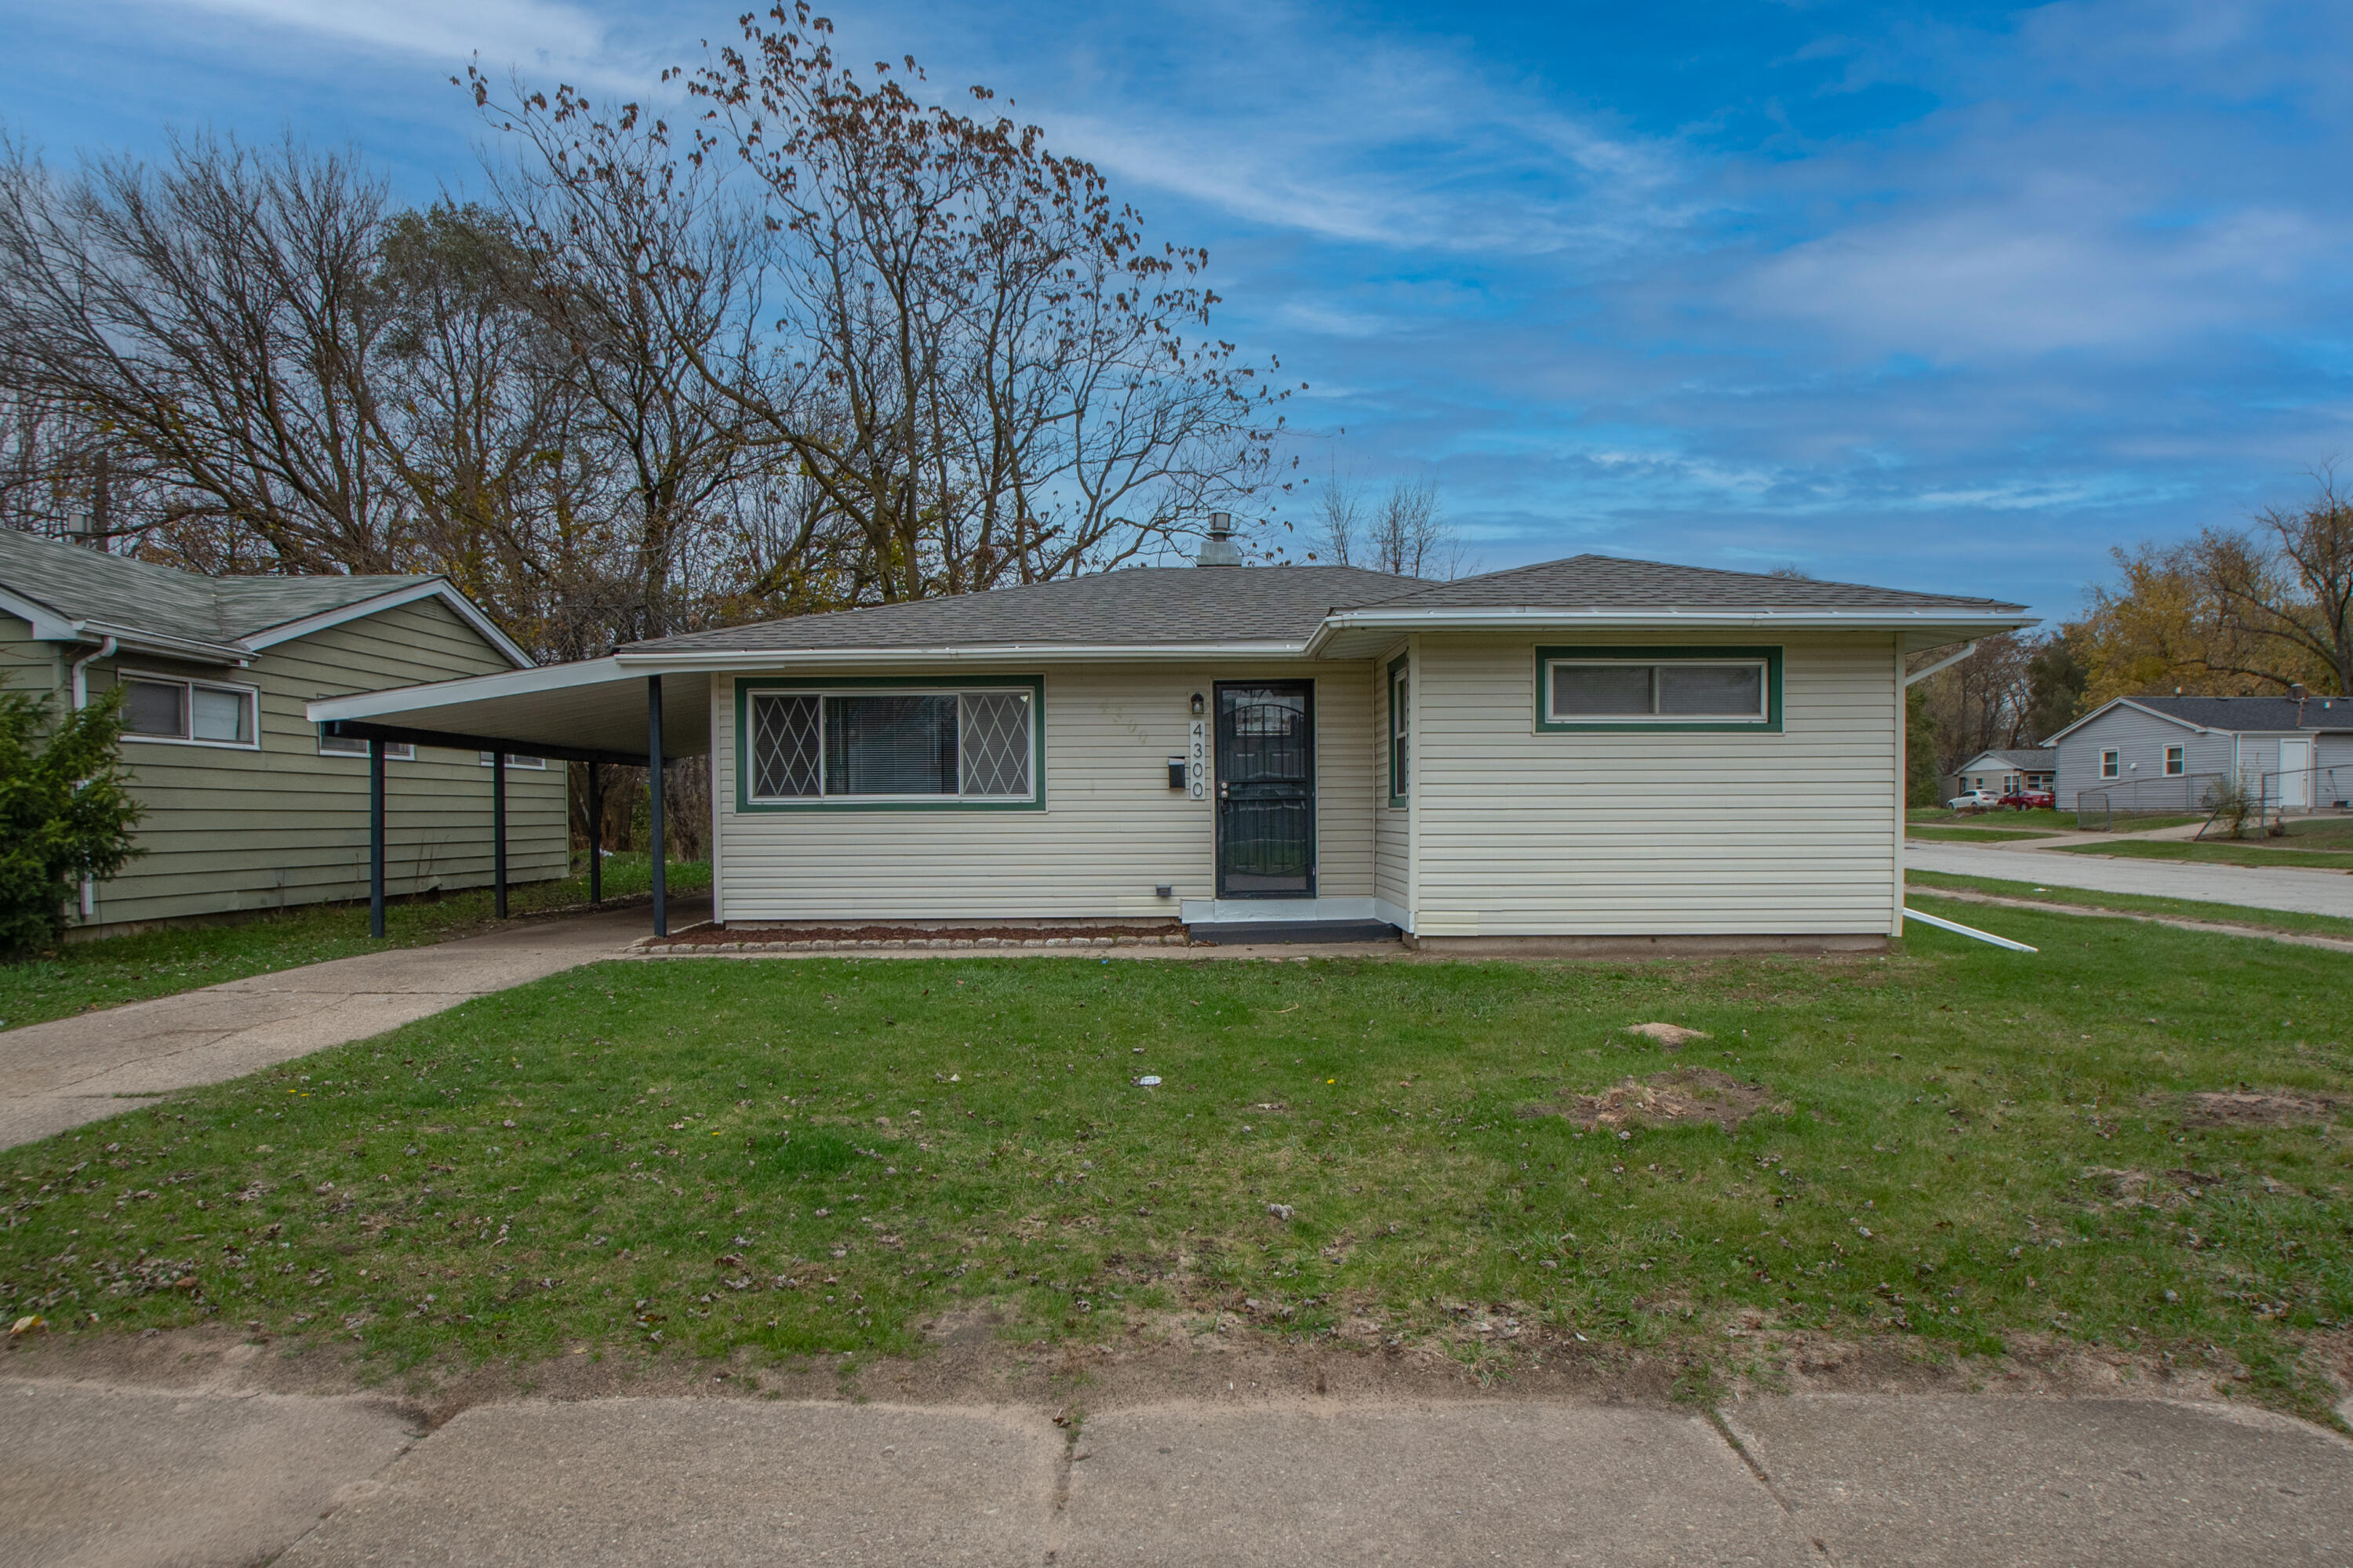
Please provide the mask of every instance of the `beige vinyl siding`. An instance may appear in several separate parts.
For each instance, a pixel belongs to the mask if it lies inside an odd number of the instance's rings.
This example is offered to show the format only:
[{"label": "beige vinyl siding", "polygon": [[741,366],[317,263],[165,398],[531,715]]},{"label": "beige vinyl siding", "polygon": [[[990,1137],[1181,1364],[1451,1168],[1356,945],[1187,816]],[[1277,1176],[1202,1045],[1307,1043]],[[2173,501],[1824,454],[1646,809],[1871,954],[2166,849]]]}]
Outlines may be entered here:
[{"label": "beige vinyl siding", "polygon": [[[1181,900],[1214,897],[1212,801],[1167,788],[1166,759],[1187,752],[1190,694],[1209,694],[1218,679],[1314,680],[1317,768],[1319,894],[1365,898],[1373,892],[1373,681],[1361,662],[1282,665],[1108,665],[1080,671],[1019,666],[955,668],[955,675],[1043,675],[1047,801],[1045,810],[736,810],[733,678],[712,681],[714,796],[725,920],[1176,918]],[[902,671],[840,671],[842,678],[884,674],[919,687],[924,677]],[[1155,896],[1159,884],[1174,885],[1175,898]]]},{"label": "beige vinyl siding", "polygon": [[[1896,814],[1900,726],[1894,647],[1883,636],[1785,641],[1783,732],[1535,732],[1535,639],[1424,635],[1416,640],[1416,929],[1422,935],[1885,934],[1897,919]],[[1640,644],[1767,641],[1754,634],[1735,638],[1661,636],[1580,640]]]},{"label": "beige vinyl siding", "polygon": [[[137,833],[144,855],[99,890],[96,924],[105,925],[365,897],[368,874],[367,762],[364,757],[322,757],[303,705],[315,698],[507,670],[512,665],[440,600],[427,599],[263,650],[245,670],[191,665],[128,653],[90,667],[93,695],[112,686],[121,669],[259,687],[259,750],[126,741],[121,748],[148,815]],[[415,761],[387,761],[387,891],[394,895],[486,885],[491,875],[491,772],[472,752],[421,747]],[[510,880],[519,883],[563,875],[568,860],[564,765],[507,772]]]},{"label": "beige vinyl siding", "polygon": [[[1374,788],[1375,895],[1399,915],[1410,909],[1409,857],[1409,803],[1390,804],[1392,789],[1388,777],[1389,752],[1389,666],[1397,655],[1393,651],[1375,662],[1373,673]],[[1419,742],[1409,724],[1409,746]],[[1408,771],[1409,784],[1413,769],[1409,757]]]}]

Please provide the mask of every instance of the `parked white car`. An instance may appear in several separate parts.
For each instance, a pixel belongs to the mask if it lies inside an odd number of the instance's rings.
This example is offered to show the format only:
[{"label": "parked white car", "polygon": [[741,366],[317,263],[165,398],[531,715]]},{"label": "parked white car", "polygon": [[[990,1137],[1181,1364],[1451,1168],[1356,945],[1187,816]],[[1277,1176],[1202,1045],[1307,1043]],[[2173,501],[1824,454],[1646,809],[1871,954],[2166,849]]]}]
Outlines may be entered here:
[{"label": "parked white car", "polygon": [[1973,789],[1949,800],[1947,803],[1948,809],[1957,811],[1991,810],[1999,807],[2001,797],[1993,791],[1982,789]]}]

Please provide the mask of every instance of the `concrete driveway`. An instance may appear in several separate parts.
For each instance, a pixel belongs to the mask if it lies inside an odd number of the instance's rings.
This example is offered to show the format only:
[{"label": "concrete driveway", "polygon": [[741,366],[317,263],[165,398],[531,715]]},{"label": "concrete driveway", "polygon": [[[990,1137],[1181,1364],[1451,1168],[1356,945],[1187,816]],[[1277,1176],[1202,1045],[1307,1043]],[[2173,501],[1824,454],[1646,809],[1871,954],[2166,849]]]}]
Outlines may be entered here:
[{"label": "concrete driveway", "polygon": [[2163,897],[2353,918],[2353,875],[2333,871],[2288,867],[2263,868],[2110,857],[2013,846],[1971,845],[1912,839],[1905,846],[1906,865],[1918,870],[2087,890]]},{"label": "concrete driveway", "polygon": [[[0,1033],[0,1147],[11,1147],[121,1112],[139,1100],[236,1076],[340,1044],[373,1035],[471,1000],[622,952],[649,929],[648,910],[636,906],[599,914],[523,922],[487,936],[332,960]],[[673,915],[679,927],[706,916],[705,900]]]},{"label": "concrete driveway", "polygon": [[273,1562],[293,1568],[373,1564],[1725,1564],[2120,1565],[2343,1563],[2353,1552],[2353,1445],[2315,1426],[2230,1405],[2113,1399],[1804,1394],[1738,1401],[1721,1411],[1511,1401],[1168,1403],[1110,1409],[1061,1429],[1039,1409],[680,1398],[512,1401],[472,1407],[429,1435],[384,1399],[143,1391],[0,1379],[0,1563],[148,1568]]}]

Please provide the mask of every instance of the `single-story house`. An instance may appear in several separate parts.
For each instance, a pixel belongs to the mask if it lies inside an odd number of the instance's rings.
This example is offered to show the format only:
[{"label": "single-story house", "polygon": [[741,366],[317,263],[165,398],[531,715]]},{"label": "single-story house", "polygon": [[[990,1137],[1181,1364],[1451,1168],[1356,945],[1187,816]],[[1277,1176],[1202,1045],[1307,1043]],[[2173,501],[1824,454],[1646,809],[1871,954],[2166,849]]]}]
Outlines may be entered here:
[{"label": "single-story house", "polygon": [[1969,790],[1987,789],[2000,796],[2024,790],[2050,791],[2055,783],[2057,753],[2051,748],[1998,748],[1983,751],[1966,760],[1949,779],[1948,796]]},{"label": "single-story house", "polygon": [[2353,799],[2353,702],[2344,697],[2149,695],[2113,699],[2052,736],[2049,744],[2060,753],[2058,807],[2075,810],[2105,804],[2117,810],[2197,810],[2234,778],[2274,807],[2295,810],[2334,806]]},{"label": "single-story house", "polygon": [[[75,707],[113,687],[126,688],[123,756],[146,813],[135,834],[142,853],[114,878],[84,889],[77,925],[106,931],[156,921],[368,895],[370,763],[365,743],[322,736],[303,710],[313,699],[533,668],[533,661],[444,577],[417,576],[231,577],[216,578],[0,528],[0,686],[47,694]],[[482,885],[493,875],[490,768],[480,751],[410,745],[392,747],[386,763],[388,889],[394,895]],[[518,882],[565,875],[569,853],[565,771],[537,757],[518,757],[507,768],[509,880]]]},{"label": "single-story house", "polygon": [[1341,567],[1220,565],[1232,547],[1214,532],[1201,567],[1140,568],[955,598],[763,622],[631,644],[603,659],[310,705],[325,732],[345,736],[466,735],[560,756],[712,756],[714,916],[723,924],[904,922],[1388,922],[1422,944],[1570,946],[1626,938],[1697,946],[1872,947],[1901,930],[1905,654],[2031,623],[2017,605],[1588,556],[1440,584]]}]

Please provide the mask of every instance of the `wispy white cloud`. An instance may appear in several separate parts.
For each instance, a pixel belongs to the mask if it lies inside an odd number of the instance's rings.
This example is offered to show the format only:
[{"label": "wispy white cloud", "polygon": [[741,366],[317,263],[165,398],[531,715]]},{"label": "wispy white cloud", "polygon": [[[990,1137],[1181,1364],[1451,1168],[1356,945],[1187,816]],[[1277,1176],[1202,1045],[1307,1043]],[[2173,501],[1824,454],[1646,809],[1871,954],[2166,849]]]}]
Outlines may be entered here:
[{"label": "wispy white cloud", "polygon": [[589,10],[557,0],[174,0],[167,11],[182,26],[202,16],[230,20],[360,54],[392,54],[454,67],[478,55],[491,70],[557,71],[580,81],[644,83],[644,62],[618,57],[611,46],[609,24]]}]

